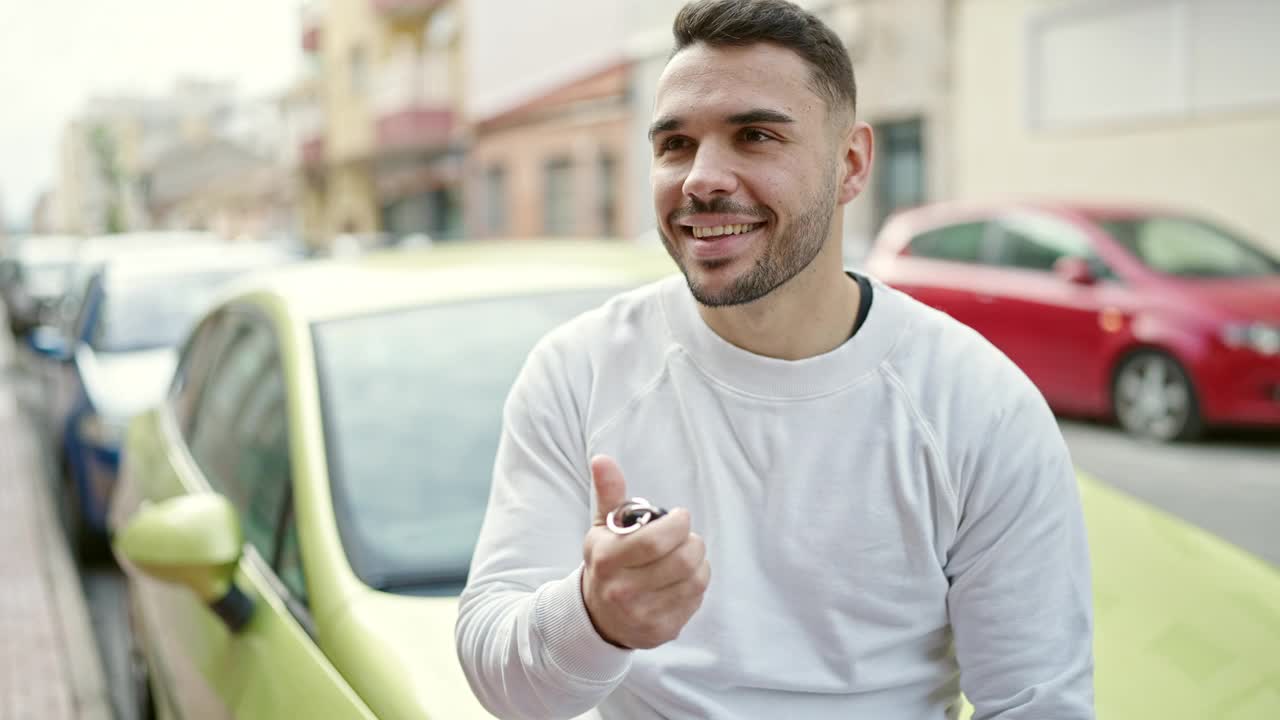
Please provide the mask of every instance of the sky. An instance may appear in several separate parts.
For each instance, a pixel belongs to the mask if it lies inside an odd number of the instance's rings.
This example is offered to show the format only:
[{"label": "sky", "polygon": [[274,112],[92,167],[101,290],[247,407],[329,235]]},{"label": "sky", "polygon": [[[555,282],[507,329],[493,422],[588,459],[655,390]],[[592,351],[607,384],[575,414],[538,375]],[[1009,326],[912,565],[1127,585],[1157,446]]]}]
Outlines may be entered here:
[{"label": "sky", "polygon": [[62,127],[91,96],[121,93],[162,94],[181,76],[233,82],[239,94],[254,97],[285,89],[301,68],[299,0],[0,0],[0,206],[9,225],[25,226],[38,193],[52,186],[57,163],[57,143]]}]

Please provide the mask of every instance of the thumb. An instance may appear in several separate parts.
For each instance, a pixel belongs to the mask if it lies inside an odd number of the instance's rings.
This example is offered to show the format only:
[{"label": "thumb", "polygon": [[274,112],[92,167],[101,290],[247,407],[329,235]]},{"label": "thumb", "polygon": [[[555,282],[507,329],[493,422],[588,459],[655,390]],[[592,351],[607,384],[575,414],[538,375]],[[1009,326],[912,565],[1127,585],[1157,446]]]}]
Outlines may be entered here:
[{"label": "thumb", "polygon": [[594,521],[594,525],[604,525],[607,514],[627,499],[625,479],[620,468],[614,459],[606,455],[597,455],[590,460],[596,503],[596,509]]}]

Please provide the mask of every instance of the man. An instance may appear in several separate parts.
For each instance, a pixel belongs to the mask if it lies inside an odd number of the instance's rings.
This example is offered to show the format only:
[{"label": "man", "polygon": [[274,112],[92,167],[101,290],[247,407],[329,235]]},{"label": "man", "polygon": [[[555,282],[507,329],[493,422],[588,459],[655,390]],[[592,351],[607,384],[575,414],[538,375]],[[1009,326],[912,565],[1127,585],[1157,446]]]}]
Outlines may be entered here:
[{"label": "man", "polygon": [[[683,8],[674,23],[675,50],[657,87],[652,133],[652,183],[660,233],[683,275],[619,297],[551,334],[532,352],[508,400],[492,493],[456,628],[460,658],[477,697],[500,718],[570,717],[597,707],[604,718],[861,718],[916,720],[956,717],[962,689],[981,718],[1093,718],[1091,586],[1085,535],[1071,462],[1053,418],[1037,391],[1013,365],[971,330],[883,285],[843,272],[840,212],[867,184],[873,153],[872,131],[855,117],[855,85],[848,57],[838,38],[816,18],[783,0],[700,0]],[[630,534],[614,534],[605,515],[634,495],[674,509]]]}]

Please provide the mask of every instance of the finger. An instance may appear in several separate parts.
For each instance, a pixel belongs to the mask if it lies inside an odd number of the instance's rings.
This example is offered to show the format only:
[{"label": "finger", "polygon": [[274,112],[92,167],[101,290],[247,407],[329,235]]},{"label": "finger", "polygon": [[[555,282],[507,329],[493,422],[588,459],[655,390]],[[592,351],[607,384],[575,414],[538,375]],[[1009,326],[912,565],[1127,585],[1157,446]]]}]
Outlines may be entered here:
[{"label": "finger", "polygon": [[684,543],[668,554],[645,566],[634,568],[629,572],[635,573],[636,581],[640,586],[660,591],[694,577],[700,570],[706,558],[706,548],[702,538],[695,533],[690,533]]},{"label": "finger", "polygon": [[710,565],[704,561],[694,576],[659,591],[644,594],[639,601],[642,605],[641,614],[650,617],[658,617],[675,618],[675,622],[683,626],[701,606],[710,581],[711,573]]},{"label": "finger", "polygon": [[596,505],[596,509],[593,524],[598,526],[605,524],[605,519],[608,513],[626,501],[626,486],[625,479],[620,468],[614,459],[606,455],[597,455],[591,459],[590,465],[592,473]]},{"label": "finger", "polygon": [[664,516],[649,523],[636,532],[623,536],[618,536],[618,542],[611,544],[610,551],[613,560],[619,567],[634,568],[648,565],[673,552],[689,539],[691,519],[688,510],[681,508],[676,508]]}]

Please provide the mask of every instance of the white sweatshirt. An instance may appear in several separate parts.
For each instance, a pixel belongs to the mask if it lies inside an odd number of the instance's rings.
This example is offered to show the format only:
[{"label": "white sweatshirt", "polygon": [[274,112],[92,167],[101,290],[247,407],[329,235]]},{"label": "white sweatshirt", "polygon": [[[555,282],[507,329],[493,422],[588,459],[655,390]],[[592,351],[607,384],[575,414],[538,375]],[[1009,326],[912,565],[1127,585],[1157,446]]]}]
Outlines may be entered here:
[{"label": "white sweatshirt", "polygon": [[[877,282],[869,317],[852,339],[830,353],[796,362],[759,357],[724,341],[705,324],[681,276],[622,295],[555,331],[532,352],[508,400],[490,501],[457,624],[458,654],[473,689],[487,709],[502,718],[568,718],[597,707],[603,718],[872,718],[876,720],[938,720],[956,716],[961,689],[982,718],[1075,720],[1094,717],[1090,568],[1076,480],[1061,434],[1041,395],[1012,363],[971,329]],[[587,615],[580,590],[583,541],[594,513],[589,458],[598,453],[613,455],[625,475],[628,495],[690,510],[693,528],[705,538],[713,578],[703,603],[677,640],[652,650],[627,651],[602,641]]]}]

